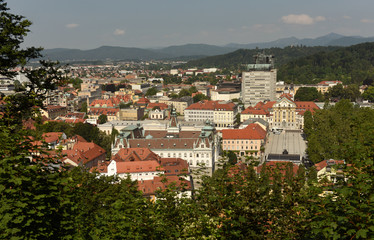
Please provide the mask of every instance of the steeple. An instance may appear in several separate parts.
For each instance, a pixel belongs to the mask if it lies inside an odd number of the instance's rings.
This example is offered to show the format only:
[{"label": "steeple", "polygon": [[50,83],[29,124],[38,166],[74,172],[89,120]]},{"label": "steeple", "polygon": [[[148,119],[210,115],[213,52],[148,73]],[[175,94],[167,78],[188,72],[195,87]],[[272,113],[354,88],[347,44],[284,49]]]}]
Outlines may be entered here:
[{"label": "steeple", "polygon": [[170,120],[167,130],[168,132],[172,132],[176,133],[175,132],[179,133],[180,129],[177,118],[177,114],[175,109],[172,104],[171,108],[170,119]]}]

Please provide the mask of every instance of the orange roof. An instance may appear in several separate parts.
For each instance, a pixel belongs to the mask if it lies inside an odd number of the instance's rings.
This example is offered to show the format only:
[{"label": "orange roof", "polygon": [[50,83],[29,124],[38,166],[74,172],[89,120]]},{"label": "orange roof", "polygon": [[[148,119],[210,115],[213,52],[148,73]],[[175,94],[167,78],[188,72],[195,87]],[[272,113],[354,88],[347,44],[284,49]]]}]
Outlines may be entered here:
[{"label": "orange roof", "polygon": [[221,103],[220,101],[216,101],[204,100],[190,105],[190,106],[185,109],[188,110],[221,110],[232,111],[234,110],[236,105],[235,104],[231,102],[225,103]]},{"label": "orange roof", "polygon": [[109,116],[114,116],[121,110],[118,108],[92,108],[90,109],[88,114],[93,115],[99,115],[103,114]]},{"label": "orange roof", "polygon": [[177,188],[178,187],[181,191],[183,188],[187,190],[192,190],[192,187],[191,182],[188,181],[180,178],[177,176],[167,176],[163,177],[156,177],[155,176],[153,180],[148,180],[138,181],[138,190],[143,192],[144,195],[153,195],[155,194],[157,190],[165,190],[170,184],[175,183]]},{"label": "orange roof", "polygon": [[245,128],[243,129],[223,129],[222,132],[222,139],[265,139],[266,135],[266,131],[261,127],[258,124],[252,123]]},{"label": "orange roof", "polygon": [[165,170],[165,175],[167,176],[171,175],[188,174],[189,172],[189,166],[186,160],[184,160],[180,158],[161,158],[160,160],[161,164]]},{"label": "orange roof", "polygon": [[50,132],[46,133],[43,133],[42,137],[45,141],[47,143],[58,142],[58,141],[61,137],[63,134],[63,132]]},{"label": "orange roof", "polygon": [[284,93],[278,98],[283,99],[281,98],[286,98],[292,101],[294,100],[292,100],[293,96],[293,95],[289,93]]},{"label": "orange roof", "polygon": [[150,100],[144,97],[140,98],[137,102],[137,104],[146,104],[150,103]]},{"label": "orange roof", "polygon": [[[73,151],[80,152],[81,159],[83,160],[83,164],[85,164],[99,157],[104,154],[106,154],[106,151],[102,148],[96,144],[92,142],[77,142],[73,147]],[[65,152],[67,153],[72,153],[70,152]],[[70,150],[65,150],[68,151]],[[64,151],[62,151],[63,152],[64,154]]]},{"label": "orange roof", "polygon": [[153,152],[148,148],[123,148],[118,151],[118,153],[112,158],[118,162],[121,161],[138,161],[153,160],[157,161],[159,160],[159,156]]},{"label": "orange roof", "polygon": [[146,172],[150,172],[163,171],[163,169],[157,161],[150,160],[152,161],[145,161],[125,162],[116,162],[117,170],[117,174],[126,173]]},{"label": "orange roof", "polygon": [[316,170],[319,171],[329,165],[344,164],[344,160],[335,160],[332,159],[328,160],[324,160],[316,164],[315,165]]},{"label": "orange roof", "polygon": [[168,107],[168,105],[164,103],[149,103],[147,107],[147,109],[153,109],[154,107],[158,107],[162,110],[167,109]]},{"label": "orange roof", "polygon": [[305,101],[295,101],[296,107],[296,111],[300,113],[299,114],[303,115],[305,112],[306,111],[311,111],[312,113],[316,110],[320,108],[313,102]]},{"label": "orange roof", "polygon": [[257,109],[253,107],[249,106],[249,107],[242,111],[241,114],[246,114],[261,115],[266,115],[269,113],[263,109]]}]

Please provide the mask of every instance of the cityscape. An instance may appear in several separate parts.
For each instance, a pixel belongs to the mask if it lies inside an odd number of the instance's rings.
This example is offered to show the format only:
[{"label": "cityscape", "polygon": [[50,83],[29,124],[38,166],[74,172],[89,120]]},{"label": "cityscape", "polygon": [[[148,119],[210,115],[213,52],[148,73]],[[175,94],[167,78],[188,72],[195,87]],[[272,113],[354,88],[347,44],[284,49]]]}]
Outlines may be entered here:
[{"label": "cityscape", "polygon": [[[332,33],[316,38],[284,39],[280,41],[225,45],[191,44],[159,48],[102,47],[89,50],[61,48],[40,49],[23,45],[32,25],[27,16],[18,15],[4,0],[0,0],[1,23],[0,74],[0,200],[0,239],[370,239],[374,238],[374,161],[374,38]],[[322,15],[312,18],[292,14],[281,18],[284,23],[294,22],[306,25],[327,21]],[[117,36],[126,34],[124,30],[116,29]],[[70,24],[71,29],[79,26]]]}]

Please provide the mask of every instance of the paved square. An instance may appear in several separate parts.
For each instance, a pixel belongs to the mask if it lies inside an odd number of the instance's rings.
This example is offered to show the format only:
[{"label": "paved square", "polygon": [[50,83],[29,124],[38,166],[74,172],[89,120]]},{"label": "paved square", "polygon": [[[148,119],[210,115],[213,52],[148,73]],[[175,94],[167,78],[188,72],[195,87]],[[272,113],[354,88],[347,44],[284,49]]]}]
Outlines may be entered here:
[{"label": "paved square", "polygon": [[298,154],[304,157],[306,148],[306,143],[303,138],[302,136],[302,132],[298,131],[283,131],[278,135],[277,135],[271,132],[266,145],[265,146],[265,155],[272,154],[282,154],[285,149],[288,151],[288,154]]}]

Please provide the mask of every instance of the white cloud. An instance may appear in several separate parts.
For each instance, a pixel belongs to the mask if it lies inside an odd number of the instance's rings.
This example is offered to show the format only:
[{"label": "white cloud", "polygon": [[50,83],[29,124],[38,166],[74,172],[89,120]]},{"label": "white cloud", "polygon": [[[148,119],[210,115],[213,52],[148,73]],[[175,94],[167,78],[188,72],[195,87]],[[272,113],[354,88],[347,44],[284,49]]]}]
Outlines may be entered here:
[{"label": "white cloud", "polygon": [[322,16],[318,16],[314,18],[306,14],[294,15],[296,14],[289,14],[291,15],[284,16],[281,18],[282,22],[289,24],[294,24],[307,25],[311,25],[315,23],[316,22],[325,21],[326,19],[326,18]]},{"label": "white cloud", "polygon": [[113,34],[117,36],[120,36],[125,34],[125,30],[119,29],[115,29],[115,30]]},{"label": "white cloud", "polygon": [[70,29],[78,27],[79,25],[75,23],[69,23],[71,24],[67,24],[66,27]]},{"label": "white cloud", "polygon": [[362,19],[361,22],[364,23],[374,23],[374,19]]},{"label": "white cloud", "polygon": [[344,19],[352,19],[352,17],[350,16],[343,16]]},{"label": "white cloud", "polygon": [[318,16],[314,19],[316,22],[325,21],[326,19],[326,18],[322,16]]}]

